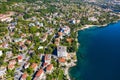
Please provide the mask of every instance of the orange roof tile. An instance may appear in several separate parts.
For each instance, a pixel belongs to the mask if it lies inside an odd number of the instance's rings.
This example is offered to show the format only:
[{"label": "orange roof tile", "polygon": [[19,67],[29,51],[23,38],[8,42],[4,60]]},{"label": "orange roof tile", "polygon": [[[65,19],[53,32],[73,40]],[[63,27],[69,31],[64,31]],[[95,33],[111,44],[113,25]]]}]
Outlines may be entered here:
[{"label": "orange roof tile", "polygon": [[74,40],[71,38],[67,38],[66,41],[70,43]]},{"label": "orange roof tile", "polygon": [[9,64],[8,67],[8,69],[12,69],[16,67],[15,66],[14,64]]},{"label": "orange roof tile", "polygon": [[40,75],[44,72],[43,69],[41,69],[37,72],[36,77],[42,76]]},{"label": "orange roof tile", "polygon": [[49,71],[53,68],[53,64],[51,64],[47,66],[46,70]]},{"label": "orange roof tile", "polygon": [[16,60],[12,60],[8,62],[10,63],[8,64],[16,64]]},{"label": "orange roof tile", "polygon": [[39,65],[36,63],[32,63],[31,68],[33,68],[33,69],[37,67]]},{"label": "orange roof tile", "polygon": [[43,67],[46,67],[48,64],[49,63],[43,63]]},{"label": "orange roof tile", "polygon": [[22,74],[22,77],[20,78],[25,79],[27,78],[27,73]]},{"label": "orange roof tile", "polygon": [[57,60],[61,63],[65,63],[66,62],[65,58],[60,58]]},{"label": "orange roof tile", "polygon": [[20,54],[18,57],[18,60],[21,60],[22,58],[22,56]]}]

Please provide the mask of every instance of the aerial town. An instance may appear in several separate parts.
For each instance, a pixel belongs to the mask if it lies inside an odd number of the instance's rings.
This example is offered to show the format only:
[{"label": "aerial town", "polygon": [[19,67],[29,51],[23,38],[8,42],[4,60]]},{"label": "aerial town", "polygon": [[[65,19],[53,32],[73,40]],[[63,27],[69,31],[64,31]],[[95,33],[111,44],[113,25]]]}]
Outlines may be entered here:
[{"label": "aerial town", "polygon": [[77,58],[76,54],[78,45],[77,36],[77,30],[88,25],[104,25],[104,24],[112,22],[119,19],[120,17],[119,13],[115,13],[110,9],[103,9],[100,7],[96,5],[92,5],[87,3],[78,3],[64,2],[57,0],[54,2],[49,1],[45,0],[29,0],[25,2],[22,2],[25,0],[10,0],[10,2],[6,0],[2,0],[0,3],[0,57],[0,80],[70,80],[69,72],[69,68],[76,65]]}]

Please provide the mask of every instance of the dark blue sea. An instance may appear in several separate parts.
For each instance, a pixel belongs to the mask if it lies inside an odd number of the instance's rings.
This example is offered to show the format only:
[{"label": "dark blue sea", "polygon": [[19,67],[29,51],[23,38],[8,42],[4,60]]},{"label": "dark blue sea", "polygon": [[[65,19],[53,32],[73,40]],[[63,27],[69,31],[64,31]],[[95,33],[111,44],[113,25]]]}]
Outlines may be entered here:
[{"label": "dark blue sea", "polygon": [[120,80],[120,21],[116,22],[118,23],[113,23],[108,25],[104,27],[94,27],[81,31],[78,32],[78,40],[80,44],[79,49],[77,53],[78,63],[77,61],[77,66],[70,68],[69,72],[72,80]]}]

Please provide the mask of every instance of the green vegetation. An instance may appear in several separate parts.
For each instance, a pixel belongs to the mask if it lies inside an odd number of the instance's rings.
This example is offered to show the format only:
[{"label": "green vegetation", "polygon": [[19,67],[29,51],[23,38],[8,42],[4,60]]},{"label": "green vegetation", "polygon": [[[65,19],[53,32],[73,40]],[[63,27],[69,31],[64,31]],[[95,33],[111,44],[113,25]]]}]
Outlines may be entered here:
[{"label": "green vegetation", "polygon": [[[67,65],[61,65],[59,61],[57,56],[53,55],[53,53],[57,54],[56,50],[58,45],[67,47],[67,52],[71,55],[77,51],[77,30],[84,26],[85,25],[102,25],[110,23],[115,21],[119,19],[120,17],[117,15],[120,13],[115,13],[111,11],[108,11],[104,10],[98,6],[87,3],[81,3],[69,0],[7,0],[6,2],[2,0],[1,2],[0,0],[0,15],[4,14],[9,17],[10,17],[14,18],[12,22],[0,22],[0,41],[1,39],[0,47],[4,43],[8,43],[9,45],[8,44],[9,49],[5,49],[1,47],[1,49],[0,50],[2,50],[4,54],[0,57],[0,66],[8,66],[8,63],[9,59],[7,62],[5,52],[8,51],[12,51],[13,55],[11,56],[17,61],[17,56],[21,54],[25,54],[25,58],[23,60],[27,62],[24,63],[30,63],[30,65],[33,63],[37,63],[40,69],[44,67],[39,65],[40,63],[43,64],[44,62],[43,57],[44,59],[44,54],[51,54],[51,64],[53,64],[54,68],[53,72],[51,74],[45,73],[47,76],[47,80],[68,80],[67,75],[63,74],[66,72],[64,72],[67,67]],[[32,79],[31,75],[35,75],[32,73],[37,73],[30,67],[26,69],[22,68],[23,69],[19,71],[24,72],[28,73],[28,75],[27,80],[31,80]],[[8,70],[6,75],[9,79],[6,80],[13,80],[14,74],[16,67],[15,70]],[[8,26],[9,24],[13,25],[14,21],[16,23],[14,31],[8,31]],[[69,58],[71,59],[66,59],[67,63],[71,63],[71,61],[73,61],[77,59],[76,55]],[[11,16],[10,16],[6,14],[10,11],[15,12],[15,15]],[[61,28],[65,26],[69,26],[65,31],[64,29],[60,31],[58,30]],[[18,67],[22,67],[24,66],[17,62],[16,65],[15,65],[18,69]],[[12,41],[17,38],[21,39],[20,41],[16,42]],[[27,47],[27,49],[22,51],[21,49],[20,51],[21,46],[25,48]],[[70,27],[70,32],[69,34],[65,34],[69,29]],[[93,17],[96,19],[95,21],[89,18]],[[80,55],[81,58],[84,58],[84,56]],[[58,32],[63,32],[59,35]],[[75,21],[76,23],[72,22],[70,21]],[[25,59],[28,57],[29,57],[29,59]],[[62,36],[62,39],[59,37]],[[8,37],[5,39],[4,37]],[[120,7],[115,6],[118,8]],[[46,33],[47,37],[45,35]],[[7,38],[11,38],[9,39],[7,39]],[[38,48],[42,47],[41,48],[41,49]],[[44,71],[46,71],[45,68]],[[80,0],[75,0],[78,1]]]},{"label": "green vegetation", "polygon": [[26,80],[31,80],[33,78],[30,76],[28,76]]},{"label": "green vegetation", "polygon": [[8,68],[7,75],[7,76],[12,78],[14,75],[14,71],[16,70],[9,70]]},{"label": "green vegetation", "polygon": [[51,73],[53,74],[47,74],[47,80],[55,79],[62,80],[67,80],[66,77],[65,75],[64,77],[64,71],[62,69],[58,68],[56,69]]},{"label": "green vegetation", "polygon": [[33,62],[38,63],[40,62],[40,57],[34,53],[34,55],[32,55],[29,61],[31,63],[35,63]]},{"label": "green vegetation", "polygon": [[[26,70],[29,75],[31,75],[33,73],[33,69],[31,68],[27,68]],[[29,76],[28,79],[30,78]]]}]

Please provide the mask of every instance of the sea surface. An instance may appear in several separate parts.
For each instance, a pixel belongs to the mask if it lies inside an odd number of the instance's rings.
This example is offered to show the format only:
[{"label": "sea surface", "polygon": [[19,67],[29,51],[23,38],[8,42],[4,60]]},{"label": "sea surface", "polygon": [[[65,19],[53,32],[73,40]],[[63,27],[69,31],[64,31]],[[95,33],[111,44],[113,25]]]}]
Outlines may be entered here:
[{"label": "sea surface", "polygon": [[78,33],[78,40],[80,44],[79,49],[77,53],[77,59],[78,57],[77,66],[70,68],[69,72],[72,79],[73,80],[120,80],[120,21],[116,22],[118,23],[112,23],[104,27],[94,27],[80,31]]}]

